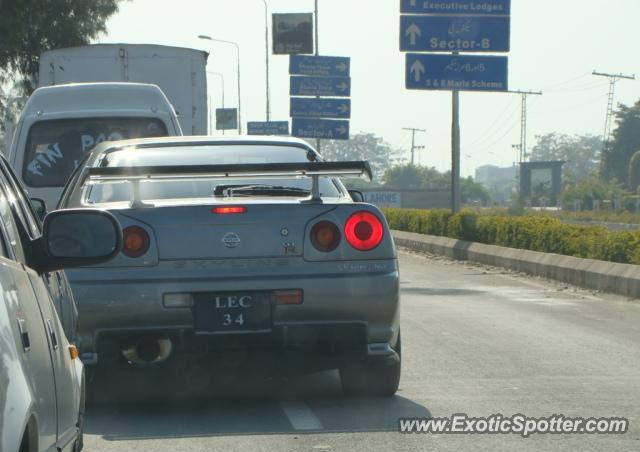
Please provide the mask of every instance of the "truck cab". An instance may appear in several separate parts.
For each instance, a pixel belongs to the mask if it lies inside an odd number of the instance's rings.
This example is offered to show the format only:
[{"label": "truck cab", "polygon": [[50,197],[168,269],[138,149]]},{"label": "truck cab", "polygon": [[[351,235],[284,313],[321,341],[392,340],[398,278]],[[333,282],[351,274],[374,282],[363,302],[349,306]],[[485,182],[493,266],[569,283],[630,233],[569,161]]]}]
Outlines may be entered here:
[{"label": "truck cab", "polygon": [[135,138],[183,135],[175,111],[165,95],[156,85],[133,83],[79,83],[39,88],[30,97],[17,123],[7,157],[19,178],[26,188],[30,197],[43,199],[48,207],[55,207],[68,178],[90,149],[101,142]]}]

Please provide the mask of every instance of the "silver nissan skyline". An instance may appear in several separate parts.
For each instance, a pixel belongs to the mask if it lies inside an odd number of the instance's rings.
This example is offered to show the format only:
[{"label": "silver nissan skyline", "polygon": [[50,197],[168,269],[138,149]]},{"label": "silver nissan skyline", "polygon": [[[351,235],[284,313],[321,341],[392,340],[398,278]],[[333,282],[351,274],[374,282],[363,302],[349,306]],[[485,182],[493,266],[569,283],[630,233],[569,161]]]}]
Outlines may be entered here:
[{"label": "silver nissan skyline", "polygon": [[291,138],[245,137],[180,137],[102,143],[86,156],[70,179],[60,201],[59,208],[98,208],[114,213],[123,227],[123,248],[119,256],[107,264],[67,272],[79,308],[78,336],[81,357],[87,365],[112,366],[148,365],[165,361],[183,367],[188,361],[202,364],[258,362],[264,368],[300,367],[307,370],[339,369],[345,395],[388,396],[396,393],[400,379],[399,270],[396,250],[385,217],[375,206],[355,201],[358,193],[348,193],[339,177],[372,177],[368,162],[325,162],[307,142]]}]

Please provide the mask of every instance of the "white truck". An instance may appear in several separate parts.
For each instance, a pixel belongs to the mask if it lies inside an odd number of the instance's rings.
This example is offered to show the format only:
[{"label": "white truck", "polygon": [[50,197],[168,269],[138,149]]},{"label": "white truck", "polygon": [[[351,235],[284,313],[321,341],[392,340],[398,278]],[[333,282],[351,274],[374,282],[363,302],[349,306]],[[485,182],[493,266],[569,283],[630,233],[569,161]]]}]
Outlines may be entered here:
[{"label": "white truck", "polygon": [[133,82],[157,85],[166,95],[176,111],[179,119],[182,131],[186,135],[208,135],[207,87],[206,68],[208,53],[194,49],[142,44],[96,44],[85,46],[59,49],[45,52],[41,55],[38,86],[41,87],[71,83],[96,82]]}]

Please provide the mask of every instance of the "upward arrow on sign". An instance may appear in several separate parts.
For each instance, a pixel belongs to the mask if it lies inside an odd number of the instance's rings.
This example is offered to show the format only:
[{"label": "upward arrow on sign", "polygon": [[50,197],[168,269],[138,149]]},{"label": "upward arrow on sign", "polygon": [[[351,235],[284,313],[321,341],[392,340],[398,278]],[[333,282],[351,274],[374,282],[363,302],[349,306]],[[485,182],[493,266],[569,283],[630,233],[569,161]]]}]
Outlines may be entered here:
[{"label": "upward arrow on sign", "polygon": [[411,45],[415,45],[417,40],[417,37],[420,37],[422,33],[421,32],[420,28],[414,23],[412,23],[407,29],[405,33],[405,36],[409,36]]},{"label": "upward arrow on sign", "polygon": [[412,65],[410,68],[410,70],[413,75],[416,82],[420,81],[422,76],[426,71],[426,70],[424,66],[420,61],[416,60]]}]

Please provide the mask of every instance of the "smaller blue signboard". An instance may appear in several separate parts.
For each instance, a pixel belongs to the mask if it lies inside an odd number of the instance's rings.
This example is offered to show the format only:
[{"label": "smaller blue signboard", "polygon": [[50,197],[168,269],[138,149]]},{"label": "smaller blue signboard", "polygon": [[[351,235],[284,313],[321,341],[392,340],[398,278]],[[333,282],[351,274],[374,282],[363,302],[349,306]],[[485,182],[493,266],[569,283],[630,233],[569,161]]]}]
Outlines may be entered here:
[{"label": "smaller blue signboard", "polygon": [[443,15],[452,14],[469,16],[472,15],[492,15],[509,16],[511,13],[511,0],[448,0],[444,1],[440,0],[401,0],[401,13],[406,14],[438,14]]},{"label": "smaller blue signboard", "polygon": [[415,54],[411,53],[406,55],[406,85],[407,89],[417,90],[504,91],[508,90],[508,58],[500,56],[470,56],[431,54]]},{"label": "smaller blue signboard", "polygon": [[348,77],[317,77],[295,76],[290,76],[290,96],[315,96],[338,97],[349,97],[351,92],[351,79]]},{"label": "smaller blue signboard", "polygon": [[351,115],[351,99],[332,99],[322,98],[318,99],[310,98],[291,98],[290,105],[290,116],[295,117],[322,118],[348,119]]},{"label": "smaller blue signboard", "polygon": [[349,121],[343,120],[304,118],[294,118],[292,120],[292,135],[296,137],[307,138],[345,140],[349,140]]},{"label": "smaller blue signboard", "polygon": [[248,135],[289,135],[289,121],[283,121],[260,122],[255,121],[253,122],[247,122],[247,131]]},{"label": "smaller blue signboard", "polygon": [[510,48],[510,17],[473,17],[439,16],[401,16],[400,25],[400,51],[452,52],[457,51],[466,52],[508,52]]},{"label": "smaller blue signboard", "polygon": [[290,58],[290,64],[289,71],[290,75],[301,75],[327,77],[348,77],[350,74],[350,57],[310,56],[293,55]]}]

